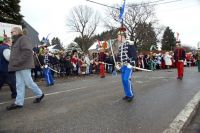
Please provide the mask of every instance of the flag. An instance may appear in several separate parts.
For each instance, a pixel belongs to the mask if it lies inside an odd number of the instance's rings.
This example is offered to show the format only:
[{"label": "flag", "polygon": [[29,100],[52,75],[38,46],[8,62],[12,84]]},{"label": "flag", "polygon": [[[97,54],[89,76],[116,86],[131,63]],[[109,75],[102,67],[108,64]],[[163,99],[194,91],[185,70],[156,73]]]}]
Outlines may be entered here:
[{"label": "flag", "polygon": [[101,47],[101,43],[98,39],[97,41],[96,50],[97,50]]},{"label": "flag", "polygon": [[97,39],[98,43],[98,47],[102,46],[101,45],[100,41],[98,40]]},{"label": "flag", "polygon": [[103,48],[106,49],[107,49],[108,46],[106,41],[104,41],[104,43],[102,45]]},{"label": "flag", "polygon": [[177,31],[176,41],[179,41],[179,33]]},{"label": "flag", "polygon": [[3,32],[5,33],[3,34],[4,38],[7,38],[7,36],[5,32],[5,29]]},{"label": "flag", "polygon": [[120,7],[120,9],[119,20],[122,21],[123,20],[125,7],[125,1],[127,0],[124,0],[122,7]]},{"label": "flag", "polygon": [[45,46],[49,45],[49,39],[48,38],[51,33],[49,33],[46,38],[45,38],[42,40]]}]

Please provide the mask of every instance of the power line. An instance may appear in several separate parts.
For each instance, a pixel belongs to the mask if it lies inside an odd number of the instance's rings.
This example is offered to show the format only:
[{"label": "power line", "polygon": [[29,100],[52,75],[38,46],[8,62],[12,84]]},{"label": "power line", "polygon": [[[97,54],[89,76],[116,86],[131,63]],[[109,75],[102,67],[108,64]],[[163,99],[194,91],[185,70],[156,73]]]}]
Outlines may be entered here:
[{"label": "power line", "polygon": [[152,1],[144,3],[138,4],[135,5],[147,4],[156,3],[163,1],[167,1],[165,0],[158,0],[156,1]]},{"label": "power line", "polygon": [[[165,0],[157,0],[157,1],[147,2],[147,3],[133,4],[133,6],[142,6],[142,5],[161,5],[161,4],[168,4],[168,3],[178,2],[178,1],[182,1],[182,0],[173,0],[173,1],[166,1],[166,2],[161,2],[161,1],[165,1]],[[130,7],[132,7],[131,5]],[[161,3],[160,2],[161,2]]]},{"label": "power line", "polygon": [[165,2],[154,4],[149,4],[152,5],[158,5],[165,4],[172,3],[180,1],[183,1],[181,0],[174,0],[172,1]]},{"label": "power line", "polygon": [[[86,1],[97,4],[103,6],[116,9],[119,10],[121,9],[113,6],[106,5],[98,2],[97,2],[90,0],[86,0]],[[165,0],[156,0],[158,1],[153,1],[145,3],[138,4],[134,4],[138,6],[140,5],[145,4],[157,3],[163,1],[167,1]]]},{"label": "power line", "polygon": [[[165,0],[156,0],[158,1],[153,1],[145,3],[135,4],[133,5],[135,6],[148,5],[156,5],[167,4],[176,2],[181,1],[183,0],[176,0],[164,2],[161,1],[167,1]],[[90,0],[86,0],[86,1],[96,4],[107,7],[119,10],[121,9],[113,6],[111,6],[97,2]],[[158,3],[161,2],[163,3]]]},{"label": "power line", "polygon": [[86,1],[97,4],[103,6],[115,9],[120,10],[120,8],[115,7],[107,5],[93,1],[89,0],[86,0]]}]

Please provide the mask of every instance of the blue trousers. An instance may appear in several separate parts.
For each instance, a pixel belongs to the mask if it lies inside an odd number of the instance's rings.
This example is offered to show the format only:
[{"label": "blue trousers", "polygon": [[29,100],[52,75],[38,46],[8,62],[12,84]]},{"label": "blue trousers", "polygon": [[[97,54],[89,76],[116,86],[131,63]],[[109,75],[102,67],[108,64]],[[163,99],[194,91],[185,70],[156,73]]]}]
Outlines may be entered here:
[{"label": "blue trousers", "polygon": [[43,71],[45,79],[46,83],[46,85],[50,85],[54,84],[53,75],[52,77],[51,70],[48,68],[44,68],[44,71],[43,69],[44,72]]},{"label": "blue trousers", "polygon": [[121,74],[122,82],[124,89],[125,96],[129,97],[133,97],[134,95],[133,88],[131,80],[132,72],[132,68],[129,68],[125,65],[123,65],[121,69]]},{"label": "blue trousers", "polygon": [[33,80],[31,76],[31,70],[29,69],[25,69],[27,70],[22,70],[16,71],[16,81],[17,95],[16,99],[15,104],[20,105],[22,105],[23,107],[24,102],[25,90],[25,86],[26,86],[32,90],[34,92],[35,96],[40,97],[41,97],[43,93],[42,92],[41,90],[35,82],[33,82]]}]

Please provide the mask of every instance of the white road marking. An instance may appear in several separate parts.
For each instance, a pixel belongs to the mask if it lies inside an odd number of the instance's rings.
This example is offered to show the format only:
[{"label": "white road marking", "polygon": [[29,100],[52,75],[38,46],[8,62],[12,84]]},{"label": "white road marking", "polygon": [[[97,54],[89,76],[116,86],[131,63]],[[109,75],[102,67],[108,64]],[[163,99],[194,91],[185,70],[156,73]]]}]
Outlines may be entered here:
[{"label": "white road marking", "polygon": [[175,79],[175,77],[170,77],[164,76],[166,77],[151,77],[149,78],[160,79]]},{"label": "white road marking", "polygon": [[[50,93],[46,93],[45,96],[48,96],[62,93],[67,92],[69,92],[79,90],[88,88],[93,87],[95,86],[86,86],[88,87],[84,86],[84,87],[80,87],[72,89],[61,91]],[[1,102],[0,105],[7,104],[7,103],[11,103],[13,101],[11,100],[9,101]],[[31,96],[33,97],[27,97],[24,99],[32,99],[37,97],[35,96]],[[111,81],[110,83],[115,83],[119,81],[113,81],[115,80]],[[64,83],[63,82],[63,84],[64,84]],[[94,83],[94,85],[95,85],[95,84]]]},{"label": "white road marking", "polygon": [[113,83],[120,82],[118,81],[110,81]]},{"label": "white road marking", "polygon": [[[67,90],[61,91],[50,93],[45,94],[45,96],[48,96],[62,93],[67,92],[69,92],[83,89],[87,88],[89,87],[78,87],[80,88],[76,88]],[[8,101],[4,102],[1,102],[0,105],[6,104],[11,102],[12,101]],[[24,99],[29,99],[36,98],[36,96],[31,96],[33,97],[28,97]]]},{"label": "white road marking", "polygon": [[141,81],[135,81],[136,83],[143,84],[145,82]]}]

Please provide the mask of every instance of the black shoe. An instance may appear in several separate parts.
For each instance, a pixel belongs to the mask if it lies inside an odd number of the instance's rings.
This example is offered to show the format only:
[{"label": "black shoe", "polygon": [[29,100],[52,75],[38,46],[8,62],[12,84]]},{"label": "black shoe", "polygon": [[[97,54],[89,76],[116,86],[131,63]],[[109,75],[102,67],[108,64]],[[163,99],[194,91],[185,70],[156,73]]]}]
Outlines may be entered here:
[{"label": "black shoe", "polygon": [[177,79],[182,80],[184,78],[182,77],[177,77]]},{"label": "black shoe", "polygon": [[55,84],[53,83],[51,84],[47,84],[46,87],[53,86]]},{"label": "black shoe", "polygon": [[126,96],[125,95],[122,99],[123,100],[125,100],[129,97]]},{"label": "black shoe", "polygon": [[44,97],[44,92],[41,97],[37,98],[32,102],[34,103],[39,103]]},{"label": "black shoe", "polygon": [[11,95],[11,98],[14,99],[15,99],[17,95]]},{"label": "black shoe", "polygon": [[22,108],[24,107],[22,105],[12,104],[11,105],[6,107],[6,108],[8,111]]},{"label": "black shoe", "polygon": [[126,100],[127,102],[131,102],[132,101],[134,97],[127,97]]}]

